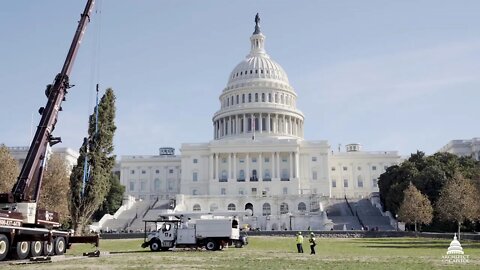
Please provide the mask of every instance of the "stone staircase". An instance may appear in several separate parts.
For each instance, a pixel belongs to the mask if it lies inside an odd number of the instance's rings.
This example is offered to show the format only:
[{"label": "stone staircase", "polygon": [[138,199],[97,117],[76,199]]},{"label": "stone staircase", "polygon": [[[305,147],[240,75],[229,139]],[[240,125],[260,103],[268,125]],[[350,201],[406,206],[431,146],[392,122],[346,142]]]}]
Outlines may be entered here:
[{"label": "stone staircase", "polygon": [[369,230],[378,228],[378,230],[386,231],[387,230],[396,230],[391,224],[390,220],[387,216],[383,216],[379,209],[372,205],[369,199],[361,199],[356,202],[351,204],[352,207],[357,214],[360,219],[365,227],[369,229]]},{"label": "stone staircase", "polygon": [[158,200],[139,216],[127,227],[128,231],[138,232],[144,230],[145,226],[144,220],[154,220],[158,218],[159,214],[166,212],[169,207],[170,200]]},{"label": "stone staircase", "polygon": [[344,199],[330,199],[327,207],[326,208],[327,217],[332,220],[333,226],[333,230],[361,230],[362,227],[359,222],[358,217],[354,216],[347,203]]},{"label": "stone staircase", "polygon": [[102,231],[113,232],[117,232],[128,231],[127,229],[136,219],[141,218],[148,209],[150,205],[148,201],[136,201],[129,209],[125,210],[119,215],[115,218],[107,220],[102,226]]}]

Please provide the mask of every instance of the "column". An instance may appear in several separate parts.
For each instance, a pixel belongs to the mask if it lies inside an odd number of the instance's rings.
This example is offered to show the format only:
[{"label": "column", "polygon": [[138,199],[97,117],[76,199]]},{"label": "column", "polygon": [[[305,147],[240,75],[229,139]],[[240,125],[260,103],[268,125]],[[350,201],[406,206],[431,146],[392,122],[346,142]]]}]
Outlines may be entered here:
[{"label": "column", "polygon": [[276,174],[277,178],[281,178],[280,173],[280,160],[279,162],[280,156],[278,152],[276,152]]},{"label": "column", "polygon": [[237,176],[236,174],[237,172],[236,166],[237,162],[237,158],[236,153],[233,153],[233,178],[236,182]]},{"label": "column", "polygon": [[271,168],[270,177],[273,181],[273,178],[275,178],[275,163],[274,165],[275,159],[274,152],[272,152],[271,155]]},{"label": "column", "polygon": [[[295,152],[295,177],[299,179],[300,178],[299,159],[299,152]],[[319,175],[316,176],[319,177]]]},{"label": "column", "polygon": [[292,179],[293,177],[293,163],[292,152],[290,152],[289,155],[289,163],[290,167],[289,174],[289,178]]},{"label": "column", "polygon": [[283,134],[287,134],[287,132],[286,127],[287,129],[286,120],[286,115],[283,115],[283,122],[282,124]]},{"label": "column", "polygon": [[262,164],[263,162],[262,157],[262,153],[259,153],[259,172],[257,173],[259,181],[262,181],[263,179],[263,168]]},{"label": "column", "polygon": [[249,162],[250,164],[249,157],[249,153],[246,153],[246,159],[245,161],[246,165],[245,180],[248,181],[249,181],[250,177],[250,173]]},{"label": "column", "polygon": [[228,174],[227,179],[230,179],[231,177],[231,153],[228,153],[228,171],[227,169]]},{"label": "column", "polygon": [[267,133],[271,133],[270,120],[270,113],[267,114],[266,123],[266,127]]},{"label": "column", "polygon": [[259,120],[258,118],[259,124],[259,133],[262,133],[263,126],[263,122],[262,113],[259,114]]},{"label": "column", "polygon": [[214,174],[213,169],[214,169],[213,160],[214,162],[213,154],[210,154],[209,157],[209,180],[210,182],[213,178]]},{"label": "column", "polygon": [[215,163],[214,178],[215,180],[218,179],[218,162],[219,156],[218,158],[218,153],[215,153]]},{"label": "column", "polygon": [[242,133],[246,134],[247,132],[247,123],[246,114],[243,114],[243,130],[244,132]]}]

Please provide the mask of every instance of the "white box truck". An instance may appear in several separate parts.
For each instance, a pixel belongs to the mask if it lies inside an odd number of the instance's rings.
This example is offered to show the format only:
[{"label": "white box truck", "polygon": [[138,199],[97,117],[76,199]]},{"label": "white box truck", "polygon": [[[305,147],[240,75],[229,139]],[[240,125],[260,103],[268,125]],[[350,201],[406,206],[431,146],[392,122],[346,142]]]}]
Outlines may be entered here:
[{"label": "white box truck", "polygon": [[[179,248],[183,248],[187,247],[192,248],[205,248],[210,251],[219,250],[228,245],[233,245],[236,247],[241,247],[247,244],[247,240],[246,236],[240,236],[240,232],[238,219],[234,217],[215,217],[211,216],[206,218],[194,218],[187,215],[179,214],[163,216],[156,220],[145,220],[145,234],[143,248],[150,247],[150,251],[165,251],[174,247]],[[162,224],[160,228],[147,234],[147,223],[152,222],[158,224]]]}]

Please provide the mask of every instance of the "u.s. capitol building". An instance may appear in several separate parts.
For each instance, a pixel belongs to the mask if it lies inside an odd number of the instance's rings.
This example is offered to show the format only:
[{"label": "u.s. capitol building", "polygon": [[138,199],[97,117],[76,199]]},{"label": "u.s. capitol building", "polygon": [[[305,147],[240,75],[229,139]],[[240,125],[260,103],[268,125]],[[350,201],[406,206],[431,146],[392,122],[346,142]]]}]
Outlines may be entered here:
[{"label": "u.s. capitol building", "polygon": [[126,193],[142,200],[163,200],[176,198],[177,209],[187,211],[200,211],[251,210],[257,226],[267,229],[283,229],[289,217],[294,216],[298,219],[303,216],[314,227],[320,228],[322,224],[316,224],[311,219],[322,212],[322,202],[330,198],[354,198],[367,197],[373,192],[378,192],[377,178],[389,166],[399,163],[400,157],[397,151],[364,152],[359,144],[348,144],[345,151],[332,151],[326,140],[310,141],[304,140],[305,115],[296,107],[297,93],[291,85],[283,68],[265,52],[265,38],[257,22],[254,32],[250,38],[250,53],[230,73],[227,84],[220,95],[220,108],[212,117],[213,140],[206,143],[182,144],[180,156],[176,156],[173,149],[163,148],[158,156],[135,155],[121,157],[121,182],[126,188]]}]

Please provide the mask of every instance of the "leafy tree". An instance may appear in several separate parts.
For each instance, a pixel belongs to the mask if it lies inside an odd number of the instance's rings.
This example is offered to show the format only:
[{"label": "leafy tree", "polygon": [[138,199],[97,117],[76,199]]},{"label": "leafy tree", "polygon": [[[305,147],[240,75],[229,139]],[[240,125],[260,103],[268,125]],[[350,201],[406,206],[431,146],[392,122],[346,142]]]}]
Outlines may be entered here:
[{"label": "leafy tree", "polygon": [[0,147],[0,193],[10,192],[13,187],[15,183],[19,173],[18,164],[16,160],[12,157],[8,149],[5,145],[1,144]]},{"label": "leafy tree", "polygon": [[118,176],[112,173],[110,177],[110,188],[105,200],[100,208],[95,213],[93,218],[96,220],[100,220],[105,214],[113,214],[121,207],[123,200],[123,195],[125,191],[125,187],[121,184]]},{"label": "leafy tree", "polygon": [[[71,194],[70,209],[73,228],[76,234],[82,234],[94,213],[103,203],[110,188],[110,177],[115,161],[115,157],[112,153],[114,148],[113,143],[113,138],[116,127],[114,122],[115,114],[115,95],[111,88],[107,89],[98,106],[98,133],[96,130],[95,111],[90,117],[88,133],[89,138],[80,149],[80,155],[78,159],[77,164],[73,169],[70,179]],[[89,175],[84,187],[83,184],[84,166],[88,155]],[[89,150],[87,152],[87,144]]]},{"label": "leafy tree", "polygon": [[441,191],[439,199],[436,204],[436,210],[438,213],[440,218],[446,221],[454,221],[458,226],[458,234],[460,239],[460,231],[462,223],[466,221],[474,222],[480,219],[480,195],[478,190],[472,182],[467,180],[458,172],[453,179],[449,180]]},{"label": "leafy tree", "polygon": [[411,183],[410,183],[407,189],[404,190],[404,198],[402,203],[399,209],[398,213],[400,220],[406,223],[415,225],[415,231],[417,231],[417,224],[428,224],[432,222],[433,216],[433,208],[428,198],[424,195]]},{"label": "leafy tree", "polygon": [[38,204],[38,208],[56,212],[59,213],[60,223],[65,224],[69,221],[69,211],[68,206],[70,186],[69,185],[69,174],[68,167],[64,159],[60,154],[55,153],[50,156],[43,177],[40,196]]}]

